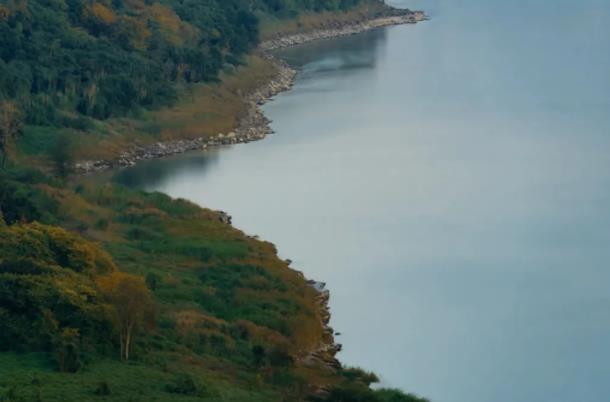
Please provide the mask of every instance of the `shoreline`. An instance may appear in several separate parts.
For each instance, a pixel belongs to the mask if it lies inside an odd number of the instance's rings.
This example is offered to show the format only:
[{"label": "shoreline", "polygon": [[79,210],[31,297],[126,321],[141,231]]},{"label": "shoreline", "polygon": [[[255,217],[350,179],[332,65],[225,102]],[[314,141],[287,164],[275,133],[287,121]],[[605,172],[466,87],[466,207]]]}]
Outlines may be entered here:
[{"label": "shoreline", "polygon": [[[134,145],[113,160],[83,161],[76,164],[76,170],[81,174],[97,173],[117,168],[133,166],[140,160],[155,159],[197,150],[205,150],[211,147],[251,142],[261,140],[273,133],[270,120],[263,113],[262,106],[271,99],[281,93],[290,90],[294,84],[297,71],[282,60],[273,56],[270,52],[277,49],[301,45],[310,42],[357,34],[383,27],[406,24],[413,24],[427,19],[426,15],[419,11],[401,10],[393,9],[394,14],[352,23],[339,24],[333,27],[315,30],[307,33],[285,35],[262,42],[255,51],[261,57],[271,61],[276,71],[274,77],[268,82],[243,97],[247,107],[246,113],[240,117],[234,130],[226,134],[220,133],[206,138],[202,137],[190,140],[180,140],[160,142],[145,146]],[[323,283],[306,278],[303,272],[290,267],[290,262],[286,260],[288,264],[287,268],[297,272],[318,295],[316,299],[323,335],[317,347],[296,358],[303,367],[321,367],[334,372],[343,366],[336,356],[342,349],[342,345],[336,342],[334,329],[330,325],[331,316],[329,303],[330,293]],[[232,224],[230,215],[222,211],[216,211],[219,220],[228,225]],[[316,390],[316,395],[326,395],[329,391],[323,387]]]},{"label": "shoreline", "polygon": [[300,33],[284,35],[261,42],[255,51],[259,56],[270,61],[276,70],[275,77],[250,93],[244,96],[244,101],[247,105],[247,112],[239,118],[236,126],[233,131],[226,133],[219,133],[214,136],[158,142],[146,145],[133,144],[116,158],[108,159],[77,161],[74,166],[78,174],[98,173],[113,169],[134,166],[138,161],[151,159],[155,159],[197,150],[205,150],[214,146],[238,144],[261,140],[273,132],[270,125],[271,121],[264,115],[261,107],[271,99],[281,93],[289,90],[293,87],[297,71],[282,60],[277,58],[269,53],[274,50],[301,45],[310,42],[352,35],[384,27],[407,24],[413,24],[429,19],[423,12],[397,9],[392,9],[393,14],[355,22],[336,24],[330,27],[319,29],[306,33]]},{"label": "shoreline", "polygon": [[369,31],[375,29],[390,26],[409,24],[413,24],[429,19],[422,11],[399,10],[393,15],[384,16],[352,23],[337,24],[331,27],[319,29],[308,33],[299,33],[286,35],[264,41],[259,45],[259,49],[265,52],[299,45],[314,41],[329,39],[352,35]]}]

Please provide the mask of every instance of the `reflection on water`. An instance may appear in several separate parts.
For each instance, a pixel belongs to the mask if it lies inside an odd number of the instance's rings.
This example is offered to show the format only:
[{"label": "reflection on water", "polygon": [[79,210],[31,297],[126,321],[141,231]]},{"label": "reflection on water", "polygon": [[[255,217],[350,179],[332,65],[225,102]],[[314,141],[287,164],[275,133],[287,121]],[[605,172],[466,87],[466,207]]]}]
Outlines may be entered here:
[{"label": "reflection on water", "polygon": [[122,173],[122,181],[132,186],[154,189],[232,213],[237,227],[277,243],[281,253],[312,278],[327,282],[331,292],[332,326],[341,332],[342,361],[379,372],[385,384],[420,393],[438,402],[601,402],[610,396],[610,212],[610,40],[610,2],[597,0],[533,0],[513,2],[502,0],[392,0],[428,10],[434,20],[415,26],[403,26],[282,51],[282,55],[302,71],[294,88],[264,107],[278,134],[256,143],[149,163]]},{"label": "reflection on water", "polygon": [[[387,35],[387,30],[376,30],[362,34],[315,42],[302,46],[282,49],[275,52],[277,56],[294,65],[301,67],[301,80],[309,75],[330,72],[337,72],[344,73],[349,70],[368,69],[374,69],[378,55],[383,50]],[[326,54],[325,58],[320,58],[319,54]]]},{"label": "reflection on water", "polygon": [[198,152],[194,151],[183,155],[165,158],[158,160],[149,160],[141,161],[136,165],[127,169],[123,169],[113,174],[113,180],[129,187],[134,187],[141,188],[145,190],[154,190],[162,187],[177,174],[185,174],[192,172],[199,175],[204,173],[212,166],[218,164],[218,153],[224,149],[229,147],[216,148],[211,150]]}]

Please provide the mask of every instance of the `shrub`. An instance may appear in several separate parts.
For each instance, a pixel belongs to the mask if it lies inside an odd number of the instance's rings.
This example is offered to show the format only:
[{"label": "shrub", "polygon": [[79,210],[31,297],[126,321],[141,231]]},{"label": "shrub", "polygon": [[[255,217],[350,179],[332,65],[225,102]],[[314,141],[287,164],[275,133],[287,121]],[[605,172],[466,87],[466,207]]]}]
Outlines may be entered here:
[{"label": "shrub", "polygon": [[156,273],[148,273],[145,278],[146,285],[147,285],[150,290],[154,292],[156,290],[159,283],[161,279]]},{"label": "shrub", "polygon": [[172,382],[166,385],[167,392],[176,394],[196,396],[204,396],[205,393],[201,385],[197,384],[193,378],[193,377],[187,374],[180,374],[175,377]]},{"label": "shrub", "polygon": [[379,379],[375,373],[369,372],[357,367],[349,367],[343,369],[341,373],[344,377],[351,381],[359,381],[367,385],[367,386],[373,383],[379,382]]},{"label": "shrub", "polygon": [[59,370],[62,372],[70,373],[74,373],[80,370],[83,365],[80,356],[80,342],[78,329],[70,328],[65,328],[57,341],[56,349],[56,353]]},{"label": "shrub", "polygon": [[103,230],[102,231],[107,229],[109,225],[109,221],[105,218],[100,218],[95,222],[94,227],[99,230]]},{"label": "shrub", "polygon": [[269,351],[268,356],[269,362],[272,366],[281,367],[291,367],[294,363],[294,358],[283,348],[279,346],[275,346]]},{"label": "shrub", "polygon": [[98,385],[94,393],[99,396],[107,396],[111,394],[111,390],[109,385],[107,382],[103,381],[98,384]]}]

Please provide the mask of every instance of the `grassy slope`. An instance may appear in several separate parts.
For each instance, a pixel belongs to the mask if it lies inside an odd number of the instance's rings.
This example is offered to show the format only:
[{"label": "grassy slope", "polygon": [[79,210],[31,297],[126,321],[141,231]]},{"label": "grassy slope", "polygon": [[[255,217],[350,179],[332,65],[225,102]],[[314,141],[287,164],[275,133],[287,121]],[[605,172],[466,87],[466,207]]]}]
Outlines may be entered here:
[{"label": "grassy slope", "polygon": [[[26,354],[2,353],[0,357],[0,373],[3,373],[0,385],[0,395],[9,401],[79,402],[95,400],[110,401],[131,401],[135,402],[166,401],[239,401],[265,402],[278,400],[278,394],[253,389],[245,383],[239,386],[218,377],[214,378],[214,373],[199,367],[188,367],[191,373],[200,378],[207,378],[200,384],[206,391],[199,396],[173,394],[165,391],[165,386],[173,381],[175,374],[151,365],[139,364],[124,364],[108,359],[90,364],[78,374],[59,373],[49,363],[47,356],[39,354]],[[110,388],[110,395],[98,396],[96,392],[101,382],[106,382]]]},{"label": "grassy slope", "polygon": [[59,374],[46,355],[0,353],[0,397],[12,387],[27,400],[40,389],[44,401],[89,401],[100,381],[108,382],[113,393],[103,399],[116,401],[191,400],[195,399],[165,392],[165,388],[177,375],[188,373],[201,382],[202,394],[207,400],[256,401],[278,400],[281,394],[297,392],[293,388],[302,383],[336,383],[336,375],[323,369],[291,368],[269,364],[257,369],[252,364],[252,346],[261,344],[268,352],[278,348],[295,357],[302,356],[321,342],[323,334],[315,293],[299,273],[288,268],[286,263],[278,258],[274,245],[253,239],[219,220],[217,213],[161,194],[146,194],[108,185],[79,187],[78,191],[42,184],[37,187],[60,202],[58,218],[63,226],[99,243],[111,253],[121,270],[145,276],[154,273],[158,283],[154,293],[158,311],[157,329],[139,338],[135,351],[136,360],[130,364],[107,358],[92,357],[84,370],[76,374]]}]

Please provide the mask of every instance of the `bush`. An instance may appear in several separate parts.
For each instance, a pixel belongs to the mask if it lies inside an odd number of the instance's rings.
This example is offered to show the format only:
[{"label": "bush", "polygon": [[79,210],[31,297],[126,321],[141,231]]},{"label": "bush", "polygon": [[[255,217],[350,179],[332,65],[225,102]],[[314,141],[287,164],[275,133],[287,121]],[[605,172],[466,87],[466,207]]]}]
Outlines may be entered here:
[{"label": "bush", "polygon": [[54,223],[57,219],[53,216],[57,214],[59,203],[44,192],[34,187],[26,185],[6,175],[0,175],[0,211],[6,223],[10,225],[19,222],[30,222],[37,221],[45,223]]},{"label": "bush", "polygon": [[281,367],[291,367],[294,363],[294,359],[283,347],[275,346],[269,351],[268,356],[269,362],[272,366]]},{"label": "bush", "polygon": [[372,373],[373,372],[368,372],[360,368],[354,367],[349,367],[343,369],[341,373],[345,378],[351,381],[358,381],[368,385],[379,382],[379,379],[376,374]]},{"label": "bush", "polygon": [[205,396],[205,389],[201,385],[196,383],[192,376],[187,374],[181,374],[176,376],[172,382],[166,385],[166,391],[170,393],[185,395],[196,396],[200,397]]},{"label": "bush", "polygon": [[97,230],[101,230],[103,231],[107,229],[109,225],[109,221],[105,218],[100,218],[95,222],[94,226]]},{"label": "bush", "polygon": [[50,150],[50,157],[54,165],[56,173],[59,177],[64,178],[68,176],[72,172],[74,163],[73,148],[73,142],[72,138],[66,134],[60,134],[57,138]]},{"label": "bush", "polygon": [[94,393],[99,396],[107,396],[111,394],[111,390],[109,385],[107,382],[103,381],[98,384],[98,385]]},{"label": "bush", "polygon": [[400,390],[396,389],[380,389],[375,391],[375,395],[379,402],[429,402],[429,399],[421,398],[412,394],[406,394]]},{"label": "bush", "polygon": [[70,328],[64,329],[57,342],[56,353],[59,371],[67,373],[75,373],[81,369],[83,365],[80,356],[80,342],[78,330]]},{"label": "bush", "polygon": [[146,285],[147,285],[150,290],[154,292],[157,288],[158,285],[161,280],[160,276],[158,274],[154,273],[148,273],[145,278]]}]

